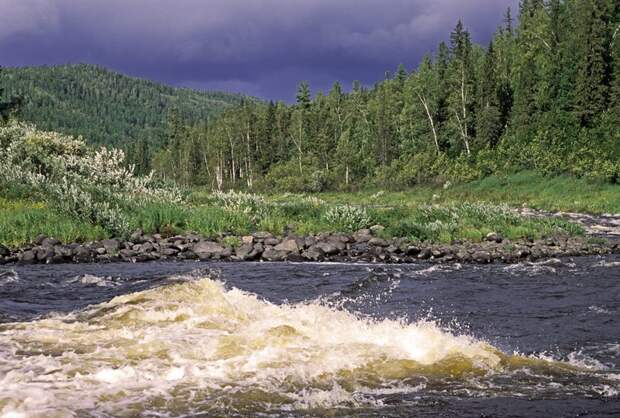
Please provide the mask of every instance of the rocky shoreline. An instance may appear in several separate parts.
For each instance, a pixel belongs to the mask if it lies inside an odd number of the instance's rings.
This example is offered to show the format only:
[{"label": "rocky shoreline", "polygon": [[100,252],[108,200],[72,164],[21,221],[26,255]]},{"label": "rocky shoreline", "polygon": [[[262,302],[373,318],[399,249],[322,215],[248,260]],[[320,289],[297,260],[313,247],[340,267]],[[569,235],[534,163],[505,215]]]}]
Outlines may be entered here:
[{"label": "rocky shoreline", "polygon": [[382,226],[377,226],[351,234],[336,233],[302,237],[292,235],[280,237],[264,232],[258,232],[245,236],[231,236],[209,239],[193,233],[165,237],[159,234],[145,234],[137,230],[127,239],[109,239],[85,243],[62,243],[56,239],[41,235],[30,245],[17,249],[10,249],[0,244],[0,264],[32,264],[114,262],[144,262],[156,260],[201,260],[244,261],[276,261],[412,263],[418,261],[475,263],[486,264],[495,262],[513,263],[559,257],[620,253],[620,241],[588,237],[571,237],[562,235],[536,240],[508,240],[495,233],[490,233],[482,243],[458,242],[450,244],[427,244],[413,243],[403,238],[381,239]]}]

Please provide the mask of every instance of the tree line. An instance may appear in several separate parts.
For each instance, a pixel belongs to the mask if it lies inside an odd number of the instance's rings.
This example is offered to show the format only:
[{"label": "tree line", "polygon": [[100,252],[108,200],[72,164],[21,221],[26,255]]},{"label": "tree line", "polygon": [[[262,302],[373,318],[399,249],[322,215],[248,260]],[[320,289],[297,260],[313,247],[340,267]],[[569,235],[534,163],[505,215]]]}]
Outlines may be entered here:
[{"label": "tree line", "polygon": [[357,82],[347,94],[338,82],[325,94],[319,91],[313,99],[308,82],[300,83],[295,104],[245,102],[206,123],[183,127],[174,112],[170,115],[166,142],[162,149],[149,152],[144,142],[138,142],[133,157],[142,170],[154,169],[163,176],[187,184],[202,184],[217,188],[276,188],[290,190],[312,190],[357,188],[370,184],[401,187],[429,181],[466,180],[511,170],[533,169],[550,174],[568,174],[618,182],[620,170],[620,5],[614,0],[522,0],[516,24],[509,9],[491,42],[485,47],[473,43],[467,30],[460,21],[451,33],[448,43],[441,43],[434,54],[425,56],[417,69],[410,72],[401,65],[394,74],[386,73],[386,78],[367,89]]},{"label": "tree line", "polygon": [[[165,119],[154,131],[144,130],[123,146],[140,173],[154,170],[159,177],[186,185],[202,185],[217,189],[275,189],[296,191],[345,190],[369,186],[404,187],[431,182],[462,181],[522,170],[533,170],[551,175],[565,174],[612,182],[620,181],[620,3],[616,0],[522,0],[516,18],[508,9],[489,45],[476,45],[460,20],[451,32],[448,42],[443,42],[412,71],[401,65],[393,72],[386,72],[384,79],[369,88],[356,81],[348,92],[336,81],[328,92],[313,93],[308,82],[300,83],[294,104],[263,102],[241,97],[223,112],[188,120],[186,113],[192,100],[171,102],[165,107],[139,109],[145,90],[121,86],[124,95],[130,94],[133,106],[120,118],[129,130],[134,122],[149,127],[158,122],[144,122],[153,116]],[[90,102],[104,100],[93,85],[87,89]]]}]

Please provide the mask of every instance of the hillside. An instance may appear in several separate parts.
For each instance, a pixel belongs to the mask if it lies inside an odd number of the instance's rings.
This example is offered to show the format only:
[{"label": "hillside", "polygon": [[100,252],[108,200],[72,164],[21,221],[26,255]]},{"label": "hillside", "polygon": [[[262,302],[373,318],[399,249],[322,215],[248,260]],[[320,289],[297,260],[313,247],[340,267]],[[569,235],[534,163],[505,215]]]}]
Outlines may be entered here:
[{"label": "hillside", "polygon": [[75,65],[11,68],[3,68],[0,74],[0,84],[4,87],[6,96],[19,95],[24,97],[25,103],[19,118],[34,123],[42,129],[77,135],[83,135],[88,142],[94,144],[108,144],[122,147],[142,137],[151,143],[159,143],[171,109],[176,109],[180,117],[189,123],[203,121],[229,107],[240,104],[245,96],[216,92],[206,92],[176,88],[141,79],[126,76],[98,66],[81,64]]}]

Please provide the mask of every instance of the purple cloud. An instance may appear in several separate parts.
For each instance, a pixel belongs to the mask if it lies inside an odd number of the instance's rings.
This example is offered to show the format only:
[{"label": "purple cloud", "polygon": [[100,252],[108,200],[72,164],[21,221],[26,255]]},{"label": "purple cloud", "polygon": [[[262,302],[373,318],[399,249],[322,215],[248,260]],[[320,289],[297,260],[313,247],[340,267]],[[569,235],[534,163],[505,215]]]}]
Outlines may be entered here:
[{"label": "purple cloud", "polygon": [[447,39],[458,18],[462,18],[475,41],[486,43],[500,23],[503,12],[509,6],[516,10],[518,0],[208,0],[117,0],[95,1],[71,0],[0,0],[0,65],[9,66],[84,62],[100,64],[130,74],[184,86],[245,92],[267,98],[292,100],[298,80],[309,80],[313,90],[326,90],[335,79],[347,86],[355,79],[369,84],[381,78],[386,70],[393,70],[401,61],[409,68],[415,67],[423,55],[434,50],[439,41]]}]

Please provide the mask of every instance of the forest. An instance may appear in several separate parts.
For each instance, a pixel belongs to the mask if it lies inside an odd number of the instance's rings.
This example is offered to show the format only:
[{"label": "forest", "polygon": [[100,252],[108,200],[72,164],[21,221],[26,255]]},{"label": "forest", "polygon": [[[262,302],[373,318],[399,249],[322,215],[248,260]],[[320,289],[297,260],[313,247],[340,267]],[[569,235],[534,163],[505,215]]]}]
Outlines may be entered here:
[{"label": "forest", "polygon": [[167,129],[160,149],[141,137],[127,153],[142,173],[154,169],[159,176],[186,185],[203,185],[213,189],[282,190],[308,193],[329,190],[357,190],[370,187],[405,188],[420,184],[440,184],[466,181],[529,170],[546,175],[568,175],[616,184],[620,178],[620,3],[613,0],[523,0],[515,18],[509,9],[489,45],[475,45],[466,27],[459,21],[448,37],[412,71],[401,65],[370,88],[355,82],[349,92],[337,81],[328,92],[313,92],[307,82],[300,83],[294,105],[243,100],[217,117],[186,125],[174,110],[169,113]]},{"label": "forest", "polygon": [[145,140],[153,147],[160,147],[166,132],[168,115],[174,111],[186,124],[192,124],[209,119],[225,109],[240,104],[244,97],[239,95],[174,88],[146,80],[126,76],[95,65],[80,64],[56,66],[5,68],[0,72],[0,83],[4,88],[6,97],[22,97],[18,118],[33,123],[41,129],[82,136],[91,144],[126,148],[137,141]]}]

